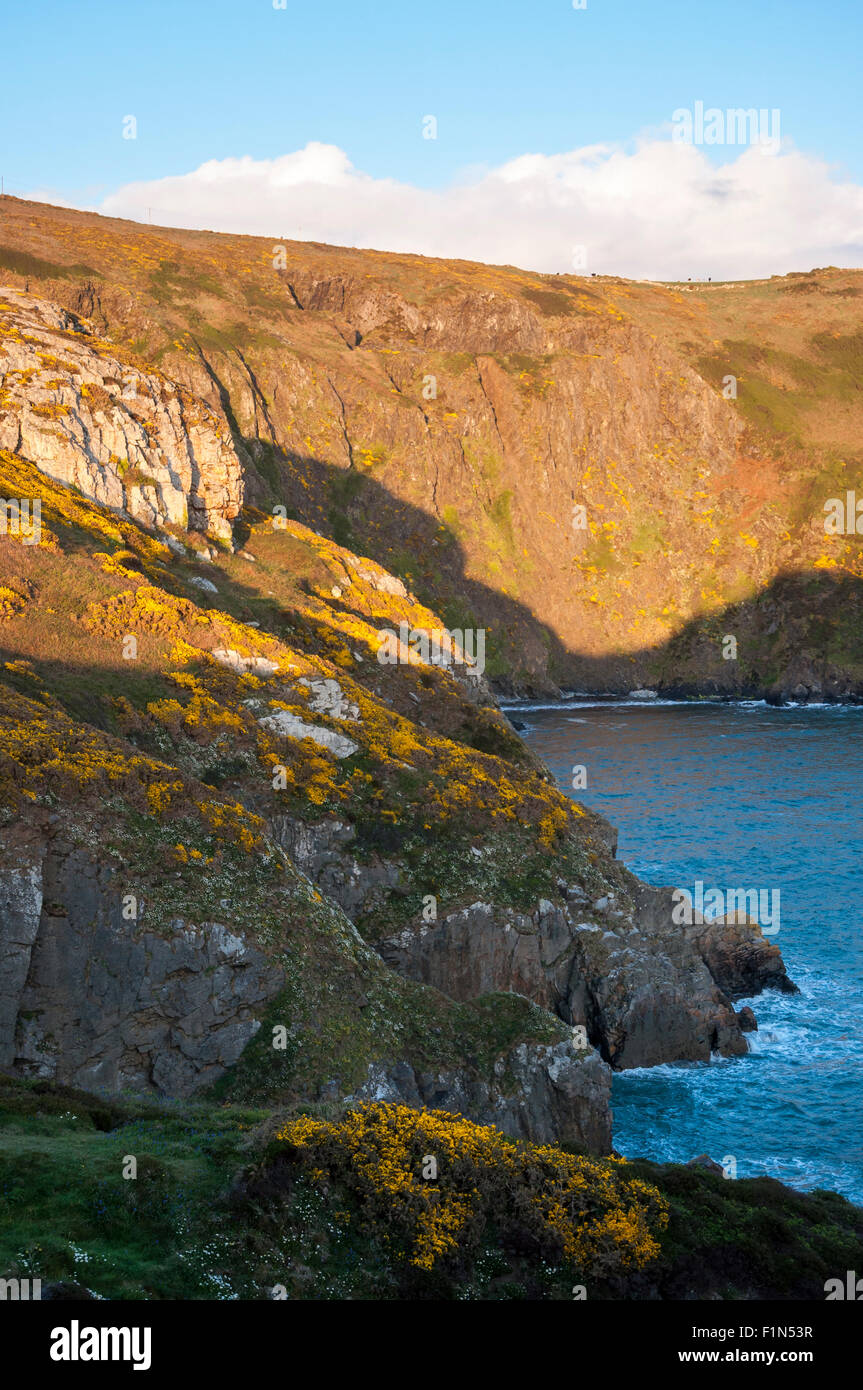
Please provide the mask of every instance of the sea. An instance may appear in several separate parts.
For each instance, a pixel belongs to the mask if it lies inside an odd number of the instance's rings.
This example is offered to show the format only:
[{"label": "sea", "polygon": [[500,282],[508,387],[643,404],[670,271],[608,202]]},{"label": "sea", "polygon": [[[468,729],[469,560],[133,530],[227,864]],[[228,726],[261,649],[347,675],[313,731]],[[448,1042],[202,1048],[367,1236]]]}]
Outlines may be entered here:
[{"label": "sea", "polygon": [[[843,706],[769,706],[761,702],[614,701],[572,698],[559,703],[507,703],[506,712],[526,726],[522,736],[550,767],[563,791],[604,814],[619,830],[618,858],[643,880],[678,887],[779,889],[780,918],[775,940],[800,994],[792,997],[771,991],[734,1004],[750,1003],[759,1022],[745,1057],[617,1072],[613,1083],[614,1146],[622,1155],[683,1163],[706,1152],[737,1178],[766,1174],[800,1190],[829,1189],[863,1204],[863,708]],[[586,786],[573,790],[574,768],[585,768]]]}]

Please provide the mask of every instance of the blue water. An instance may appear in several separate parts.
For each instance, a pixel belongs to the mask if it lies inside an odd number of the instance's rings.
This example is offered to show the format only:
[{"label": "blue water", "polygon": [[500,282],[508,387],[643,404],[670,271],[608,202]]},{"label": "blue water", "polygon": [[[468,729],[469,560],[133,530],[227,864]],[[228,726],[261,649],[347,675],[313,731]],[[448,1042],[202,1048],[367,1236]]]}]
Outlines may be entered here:
[{"label": "blue water", "polygon": [[[719,1162],[733,1156],[739,1178],[765,1173],[801,1190],[827,1187],[863,1205],[863,898],[859,881],[863,868],[863,708],[667,704],[512,706],[509,711],[528,725],[523,737],[547,761],[563,790],[600,811],[620,828],[618,857],[643,880],[691,888],[699,878],[707,887],[780,888],[781,928],[775,937],[800,996],[767,992],[749,1001],[760,1023],[745,1057],[624,1072],[614,1076],[614,1143],[620,1153],[682,1163],[705,1151]],[[579,763],[587,768],[587,788],[572,792],[572,768]]]}]

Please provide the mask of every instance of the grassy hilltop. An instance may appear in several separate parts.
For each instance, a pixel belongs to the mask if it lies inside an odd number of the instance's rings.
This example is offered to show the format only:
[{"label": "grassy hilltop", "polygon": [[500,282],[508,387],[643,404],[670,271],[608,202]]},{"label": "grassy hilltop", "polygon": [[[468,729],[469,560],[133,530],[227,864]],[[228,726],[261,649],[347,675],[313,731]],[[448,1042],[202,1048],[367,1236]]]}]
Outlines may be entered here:
[{"label": "grassy hilltop", "polygon": [[[861,272],[831,268],[749,283],[661,285],[602,277],[546,276],[500,267],[266,239],[156,228],[6,198],[0,235],[0,275],[91,318],[99,331],[198,393],[223,415],[246,461],[251,498],[266,510],[281,502],[297,518],[394,571],[453,626],[482,625],[489,630],[489,675],[523,690],[561,685],[624,690],[646,684],[703,692],[852,695],[863,690],[858,536],[825,534],[825,504],[861,479]],[[737,638],[736,659],[722,656],[725,635]]]}]

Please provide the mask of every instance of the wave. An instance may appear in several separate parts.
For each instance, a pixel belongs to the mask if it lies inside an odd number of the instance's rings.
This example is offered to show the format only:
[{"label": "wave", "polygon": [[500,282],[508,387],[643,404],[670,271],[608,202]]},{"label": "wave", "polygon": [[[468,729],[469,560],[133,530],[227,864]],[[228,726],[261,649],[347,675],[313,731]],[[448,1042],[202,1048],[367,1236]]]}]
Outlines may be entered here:
[{"label": "wave", "polygon": [[546,710],[562,712],[570,710],[597,708],[621,708],[690,707],[708,705],[728,705],[730,701],[717,699],[680,700],[662,698],[650,699],[634,699],[618,696],[570,698],[549,702],[532,702],[511,700],[499,702],[502,708],[517,710],[521,712],[542,711]]},{"label": "wave", "polygon": [[593,694],[583,696],[571,691],[559,699],[548,701],[532,701],[509,697],[499,697],[498,702],[502,709],[524,712],[541,711],[564,712],[571,709],[612,708],[647,708],[664,707],[689,708],[721,706],[733,710],[769,709],[779,714],[792,711],[823,710],[838,712],[863,711],[863,704],[825,701],[821,702],[800,702],[788,701],[781,705],[770,705],[765,699],[717,697],[701,697],[689,699],[658,697],[651,699],[634,699],[629,696]]}]

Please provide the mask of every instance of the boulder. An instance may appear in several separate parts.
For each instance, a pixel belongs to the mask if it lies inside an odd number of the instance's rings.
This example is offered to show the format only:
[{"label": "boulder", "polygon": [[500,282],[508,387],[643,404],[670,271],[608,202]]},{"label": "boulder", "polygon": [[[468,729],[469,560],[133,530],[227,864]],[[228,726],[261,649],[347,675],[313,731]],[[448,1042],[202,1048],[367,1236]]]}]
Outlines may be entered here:
[{"label": "boulder", "polygon": [[723,1176],[724,1171],[721,1165],[717,1163],[707,1153],[703,1153],[688,1161],[686,1166],[703,1168],[719,1176]]},{"label": "boulder", "polygon": [[694,944],[718,985],[731,1000],[753,996],[768,988],[787,994],[797,994],[799,990],[788,977],[778,944],[766,938],[759,923],[740,913],[694,924],[691,929]]},{"label": "boulder", "polygon": [[328,728],[311,724],[286,710],[278,710],[257,720],[260,725],[278,734],[297,739],[310,738],[329,751],[338,759],[346,758],[357,751],[359,745],[344,735]]}]

